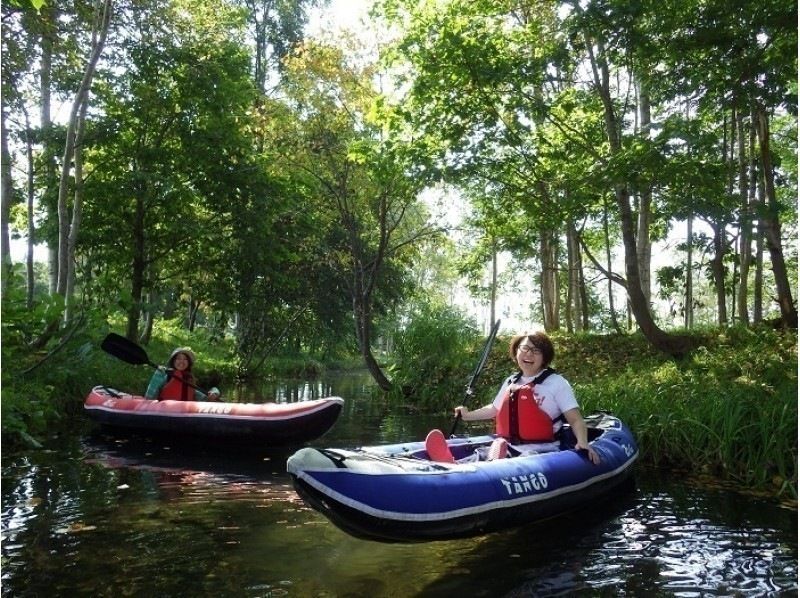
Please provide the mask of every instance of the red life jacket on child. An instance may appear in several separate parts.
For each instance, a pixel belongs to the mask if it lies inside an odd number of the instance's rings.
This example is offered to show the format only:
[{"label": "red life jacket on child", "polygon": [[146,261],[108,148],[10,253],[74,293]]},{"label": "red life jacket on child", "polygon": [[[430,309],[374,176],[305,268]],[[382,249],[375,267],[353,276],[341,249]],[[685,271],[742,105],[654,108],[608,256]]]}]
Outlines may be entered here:
[{"label": "red life jacket on child", "polygon": [[[554,370],[547,368],[533,380],[514,392],[509,391],[504,398],[496,418],[496,433],[508,439],[513,443],[528,442],[553,442],[555,438],[553,432],[553,421],[549,415],[540,408],[539,403],[534,391],[534,386],[543,382]],[[521,378],[521,373],[515,377],[514,383]]]},{"label": "red life jacket on child", "polygon": [[178,370],[174,370],[170,372],[168,381],[161,390],[159,394],[159,400],[174,400],[185,401],[194,400],[194,394],[193,390],[184,380],[185,375],[183,371]]}]

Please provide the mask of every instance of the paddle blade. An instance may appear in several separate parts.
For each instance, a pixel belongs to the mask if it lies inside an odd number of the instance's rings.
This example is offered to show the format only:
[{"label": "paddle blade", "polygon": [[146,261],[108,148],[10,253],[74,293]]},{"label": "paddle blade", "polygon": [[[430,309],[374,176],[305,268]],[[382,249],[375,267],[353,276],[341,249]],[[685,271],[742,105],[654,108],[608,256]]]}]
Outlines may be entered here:
[{"label": "paddle blade", "polygon": [[131,364],[138,365],[144,364],[153,365],[142,347],[126,338],[115,333],[109,333],[101,343],[101,349],[119,359]]}]

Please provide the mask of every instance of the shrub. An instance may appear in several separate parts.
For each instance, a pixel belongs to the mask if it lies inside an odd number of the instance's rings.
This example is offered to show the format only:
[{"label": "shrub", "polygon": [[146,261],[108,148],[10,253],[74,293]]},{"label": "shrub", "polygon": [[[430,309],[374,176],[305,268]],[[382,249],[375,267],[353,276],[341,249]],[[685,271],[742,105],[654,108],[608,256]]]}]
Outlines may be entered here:
[{"label": "shrub", "polygon": [[475,347],[479,342],[478,333],[473,324],[464,315],[450,307],[435,305],[424,305],[412,316],[408,325],[398,336],[395,346],[395,362],[391,371],[394,388],[392,398],[397,401],[405,402],[410,400],[414,405],[427,410],[437,410],[450,408],[464,389],[456,386],[462,381],[466,384],[477,359]]}]

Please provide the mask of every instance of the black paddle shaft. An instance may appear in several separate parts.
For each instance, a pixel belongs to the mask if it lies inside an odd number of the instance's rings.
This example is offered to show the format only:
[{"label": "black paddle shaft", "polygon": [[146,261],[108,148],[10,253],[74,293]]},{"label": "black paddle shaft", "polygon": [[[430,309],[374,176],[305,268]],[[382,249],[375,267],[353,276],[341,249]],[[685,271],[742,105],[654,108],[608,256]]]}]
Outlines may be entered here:
[{"label": "black paddle shaft", "polygon": [[[467,400],[471,399],[474,393],[474,387],[477,382],[478,378],[486,363],[501,323],[498,318],[493,325],[480,357],[479,361],[465,390],[465,396]],[[450,436],[454,435],[459,423],[462,420],[460,411],[456,416],[451,429]]]}]

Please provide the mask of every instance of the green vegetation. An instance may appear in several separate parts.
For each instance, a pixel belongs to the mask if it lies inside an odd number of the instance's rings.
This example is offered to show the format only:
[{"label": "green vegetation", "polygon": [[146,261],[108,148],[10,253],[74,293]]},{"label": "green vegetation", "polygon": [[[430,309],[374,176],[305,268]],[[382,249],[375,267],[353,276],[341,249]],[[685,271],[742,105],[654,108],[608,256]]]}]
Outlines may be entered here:
[{"label": "green vegetation", "polygon": [[[634,346],[626,339],[612,338],[606,343],[596,337],[573,354],[563,348],[563,368],[572,382],[584,410],[608,410],[622,418],[636,433],[645,463],[685,468],[735,482],[739,487],[765,490],[793,500],[797,499],[797,333],[777,332],[769,328],[734,328],[694,335],[701,345],[683,360],[662,360],[649,353],[645,343]],[[586,382],[586,371],[596,373]]]}]

